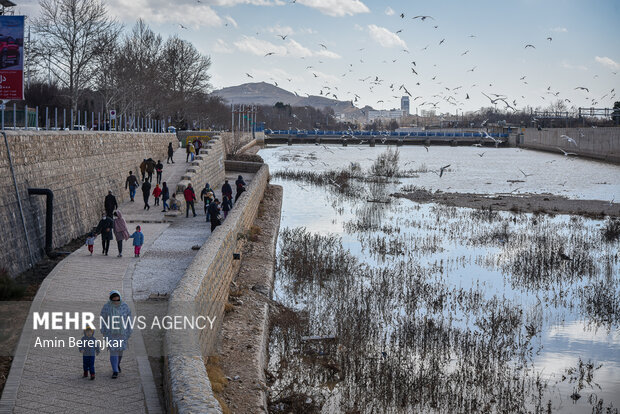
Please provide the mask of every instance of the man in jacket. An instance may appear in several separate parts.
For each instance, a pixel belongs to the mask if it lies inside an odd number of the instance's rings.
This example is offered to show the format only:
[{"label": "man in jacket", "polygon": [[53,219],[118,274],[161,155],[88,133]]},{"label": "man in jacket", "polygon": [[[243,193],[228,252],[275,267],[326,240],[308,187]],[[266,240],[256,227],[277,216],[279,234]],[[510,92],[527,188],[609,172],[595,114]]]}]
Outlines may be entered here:
[{"label": "man in jacket", "polygon": [[102,254],[107,256],[109,248],[110,242],[113,238],[114,221],[111,217],[104,214],[97,227],[95,231],[96,234],[100,234],[101,236],[103,250]]},{"label": "man in jacket", "polygon": [[190,183],[184,191],[184,196],[186,203],[186,219],[188,216],[189,212],[189,208],[191,207],[193,214],[194,217],[196,217],[194,202],[196,199],[196,195]]},{"label": "man in jacket", "polygon": [[107,217],[112,217],[113,213],[118,207],[117,201],[115,197],[112,193],[112,191],[108,191],[108,196],[107,194],[104,200],[104,206],[106,213]]},{"label": "man in jacket", "polygon": [[144,209],[149,210],[150,210],[150,207],[148,203],[150,195],[150,193],[151,185],[149,181],[144,181],[142,184],[142,189],[144,202],[145,204]]},{"label": "man in jacket", "polygon": [[156,166],[155,164],[156,178],[157,184],[161,184],[162,178],[163,166],[163,162],[162,164],[161,160],[158,160]]},{"label": "man in jacket", "polygon": [[137,178],[133,173],[132,171],[129,171],[129,175],[126,180],[125,186],[125,190],[129,188],[130,199],[133,203],[136,191],[136,190],[139,186]]}]

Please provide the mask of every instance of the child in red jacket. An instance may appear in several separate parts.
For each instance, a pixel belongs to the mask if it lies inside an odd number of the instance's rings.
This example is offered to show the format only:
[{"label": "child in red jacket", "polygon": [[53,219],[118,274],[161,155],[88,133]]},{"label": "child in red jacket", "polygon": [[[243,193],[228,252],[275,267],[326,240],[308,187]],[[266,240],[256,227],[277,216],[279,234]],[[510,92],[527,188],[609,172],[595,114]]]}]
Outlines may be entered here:
[{"label": "child in red jacket", "polygon": [[162,193],[162,191],[158,183],[156,186],[153,191],[152,195],[154,196],[155,200],[154,206],[155,205],[159,205],[159,199]]}]

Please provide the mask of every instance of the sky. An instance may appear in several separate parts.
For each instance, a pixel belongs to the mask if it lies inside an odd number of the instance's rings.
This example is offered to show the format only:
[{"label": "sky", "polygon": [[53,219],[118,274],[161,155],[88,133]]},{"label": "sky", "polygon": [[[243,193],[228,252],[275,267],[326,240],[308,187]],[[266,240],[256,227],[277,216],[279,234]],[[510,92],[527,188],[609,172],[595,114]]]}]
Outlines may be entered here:
[{"label": "sky", "polygon": [[[547,106],[560,98],[569,107],[612,107],[614,101],[620,100],[620,0],[515,0],[509,1],[471,0],[401,1],[355,0],[105,0],[109,13],[130,29],[139,17],[164,37],[175,34],[191,42],[213,62],[210,71],[213,89],[264,81],[300,95],[320,95],[354,102],[359,107],[369,105],[376,109],[400,108],[400,96],[411,94],[411,112],[434,109],[438,112],[463,113],[490,106],[495,93],[505,99],[494,103],[498,109]],[[30,16],[38,15],[38,2],[34,0],[17,1],[19,11]],[[423,20],[415,16],[432,16]]]}]

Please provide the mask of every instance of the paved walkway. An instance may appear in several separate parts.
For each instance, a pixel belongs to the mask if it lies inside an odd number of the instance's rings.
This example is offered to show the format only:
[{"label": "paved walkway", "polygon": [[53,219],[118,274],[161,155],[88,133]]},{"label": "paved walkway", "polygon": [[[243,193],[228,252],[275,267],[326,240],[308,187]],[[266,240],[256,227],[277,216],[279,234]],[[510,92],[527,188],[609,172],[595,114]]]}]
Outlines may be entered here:
[{"label": "paved walkway", "polygon": [[[96,380],[92,381],[82,378],[82,358],[77,349],[69,347],[69,337],[82,338],[82,330],[33,330],[32,312],[22,333],[10,373],[0,403],[0,413],[92,413],[116,411],[126,413],[157,413],[162,411],[141,334],[137,329],[131,337],[129,349],[124,353],[121,376],[117,379],[112,379],[108,351],[103,351],[95,360]],[[97,238],[94,255],[90,256],[85,246],[76,251],[59,263],[42,284],[31,307],[31,311],[70,311],[93,312],[97,318],[110,290],[119,290],[133,309],[132,292],[132,280],[135,267],[142,259],[134,258],[131,240],[124,242],[123,258],[117,257],[116,241],[111,242],[109,256],[102,256],[101,239]],[[153,207],[148,211],[143,210],[142,196],[138,189],[135,203],[125,202],[120,208],[128,222],[130,233],[139,223],[145,236],[144,255],[148,257],[150,247],[170,224],[165,222],[161,207]],[[180,149],[175,154],[176,164],[165,165],[163,178],[173,190],[188,166],[184,161],[184,150]],[[101,334],[97,331],[95,337],[101,340]]]},{"label": "paved walkway", "polygon": [[[145,237],[140,259],[134,258],[131,239],[123,243],[123,257],[119,258],[115,239],[111,243],[108,256],[103,256],[100,237],[96,241],[94,253],[91,257],[85,246],[74,252],[56,266],[43,282],[31,306],[31,313],[24,328],[0,403],[0,413],[99,413],[115,411],[126,413],[163,413],[145,347],[144,338],[139,330],[135,329],[123,358],[121,375],[116,379],[112,379],[108,352],[104,351],[95,359],[96,379],[92,381],[82,378],[82,358],[76,347],[69,347],[69,337],[82,338],[82,331],[75,329],[47,330],[33,330],[32,312],[93,312],[97,318],[112,289],[119,290],[136,315],[133,299],[144,300],[154,293],[166,294],[171,292],[197,252],[190,248],[194,245],[202,245],[210,234],[210,225],[206,223],[201,201],[196,202],[197,217],[169,216],[161,212],[161,206],[154,206],[150,198],[151,210],[144,210],[141,191],[137,190],[135,202],[125,202],[120,208],[127,222],[130,234],[139,224]],[[175,164],[164,164],[163,179],[173,191],[187,168],[184,149],[178,149],[174,156]],[[226,177],[233,184],[238,173],[228,171]],[[248,185],[254,174],[244,174]],[[95,338],[102,339],[101,334],[96,331]],[[218,190],[222,183],[213,183]],[[201,189],[195,189],[198,196]],[[220,190],[216,195],[221,199]]]}]

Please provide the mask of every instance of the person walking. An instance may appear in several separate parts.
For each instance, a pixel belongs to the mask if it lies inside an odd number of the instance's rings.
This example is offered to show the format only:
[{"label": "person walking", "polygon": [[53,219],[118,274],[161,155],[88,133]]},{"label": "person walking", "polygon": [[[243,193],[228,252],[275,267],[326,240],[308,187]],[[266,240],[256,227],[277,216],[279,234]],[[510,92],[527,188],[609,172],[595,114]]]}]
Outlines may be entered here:
[{"label": "person walking", "polygon": [[129,239],[129,234],[126,223],[124,219],[120,210],[117,210],[114,214],[114,235],[116,238],[118,250],[118,257],[122,257],[122,249],[123,241]]},{"label": "person walking", "polygon": [[188,144],[189,148],[189,152],[190,160],[191,161],[193,162],[195,158],[195,146],[191,143]]},{"label": "person walking", "polygon": [[148,201],[149,201],[151,185],[149,181],[144,181],[142,184],[142,190],[144,202],[145,204],[144,209],[149,210],[150,210],[150,207]]},{"label": "person walking", "polygon": [[167,154],[168,156],[167,160],[167,164],[172,163],[174,163],[173,157],[174,153],[173,145],[171,141],[168,146]]},{"label": "person walking", "polygon": [[161,195],[162,191],[158,184],[156,184],[152,194],[154,197],[154,204],[155,206],[159,206],[159,198]]},{"label": "person walking", "polygon": [[244,178],[240,175],[239,174],[238,178],[235,183],[236,185],[236,190],[235,203],[236,203],[241,194],[245,191],[245,188],[246,184],[243,179]]},{"label": "person walking", "polygon": [[221,205],[221,211],[222,209],[224,215],[224,219],[226,219],[228,214],[232,208],[232,199],[227,195],[222,197],[224,198],[223,199]]},{"label": "person walking", "polygon": [[90,372],[90,379],[95,380],[95,358],[100,352],[100,348],[98,344],[99,343],[94,336],[94,330],[89,324],[83,331],[84,335],[81,339],[78,349],[82,355],[83,363],[83,378],[87,378]]},{"label": "person walking", "polygon": [[196,217],[194,202],[196,199],[196,195],[190,183],[184,191],[184,196],[186,203],[186,219],[188,216],[189,212],[189,208],[191,207],[193,214],[194,217]]},{"label": "person walking", "polygon": [[104,206],[106,213],[108,217],[112,217],[114,210],[118,208],[118,204],[116,199],[114,195],[113,196],[112,191],[108,191],[108,193],[105,198],[104,201]]},{"label": "person walking", "polygon": [[141,176],[141,181],[145,181],[146,171],[147,160],[143,158],[143,162],[139,165]]},{"label": "person walking", "polygon": [[144,236],[142,232],[141,231],[141,227],[137,225],[136,230],[136,231],[129,236],[129,237],[133,239],[134,252],[134,257],[140,257],[140,254],[141,248],[144,243]]},{"label": "person walking", "polygon": [[134,176],[132,171],[129,171],[129,175],[126,180],[125,185],[125,189],[129,189],[130,201],[134,203],[134,201],[136,190],[139,186],[138,180],[136,176],[135,175]]},{"label": "person walking", "polygon": [[190,155],[191,152],[190,147],[193,147],[193,143],[191,142],[190,138],[187,138],[186,143],[185,150],[186,148],[186,163],[188,162]]},{"label": "person walking", "polygon": [[210,188],[209,183],[206,183],[200,194],[201,201],[202,199],[204,203],[204,211],[206,216],[206,220],[208,223],[209,219],[209,214],[208,207],[209,205],[212,201],[214,197],[213,192],[214,191]]},{"label": "person walking", "polygon": [[167,200],[168,200],[170,196],[168,187],[166,182],[163,182],[162,185],[162,202],[163,208],[162,212],[166,212],[166,208],[168,207],[169,208],[167,204]]},{"label": "person walking", "polygon": [[146,171],[148,178],[147,176],[148,181],[152,183],[152,176],[155,169],[155,165],[156,165],[155,161],[151,158],[148,158],[146,161]]},{"label": "person walking", "polygon": [[113,238],[113,233],[114,223],[112,218],[105,213],[104,213],[101,219],[96,228],[95,234],[101,234],[102,246],[102,254],[107,256],[109,248],[110,242]]},{"label": "person walking", "polygon": [[157,184],[161,184],[162,179],[163,165],[161,161],[162,160],[158,160],[155,166],[156,176],[156,182]]},{"label": "person walking", "polygon": [[121,296],[119,290],[112,290],[109,294],[109,300],[102,308],[100,315],[102,323],[101,330],[102,335],[108,340],[107,344],[109,344],[108,349],[110,353],[110,361],[113,372],[112,377],[115,380],[122,371],[120,365],[122,360],[123,352],[128,346],[128,341],[132,333],[131,314],[131,310],[128,305],[121,300]]},{"label": "person walking", "polygon": [[226,179],[221,189],[222,195],[222,197],[227,196],[231,199],[232,199],[232,195],[233,193],[231,185],[230,185],[228,180]]},{"label": "person walking", "polygon": [[219,216],[220,210],[220,206],[219,208],[220,203],[219,199],[215,198],[213,202],[209,204],[209,211],[211,226],[211,232],[213,232],[217,226],[221,225],[221,221]]}]

